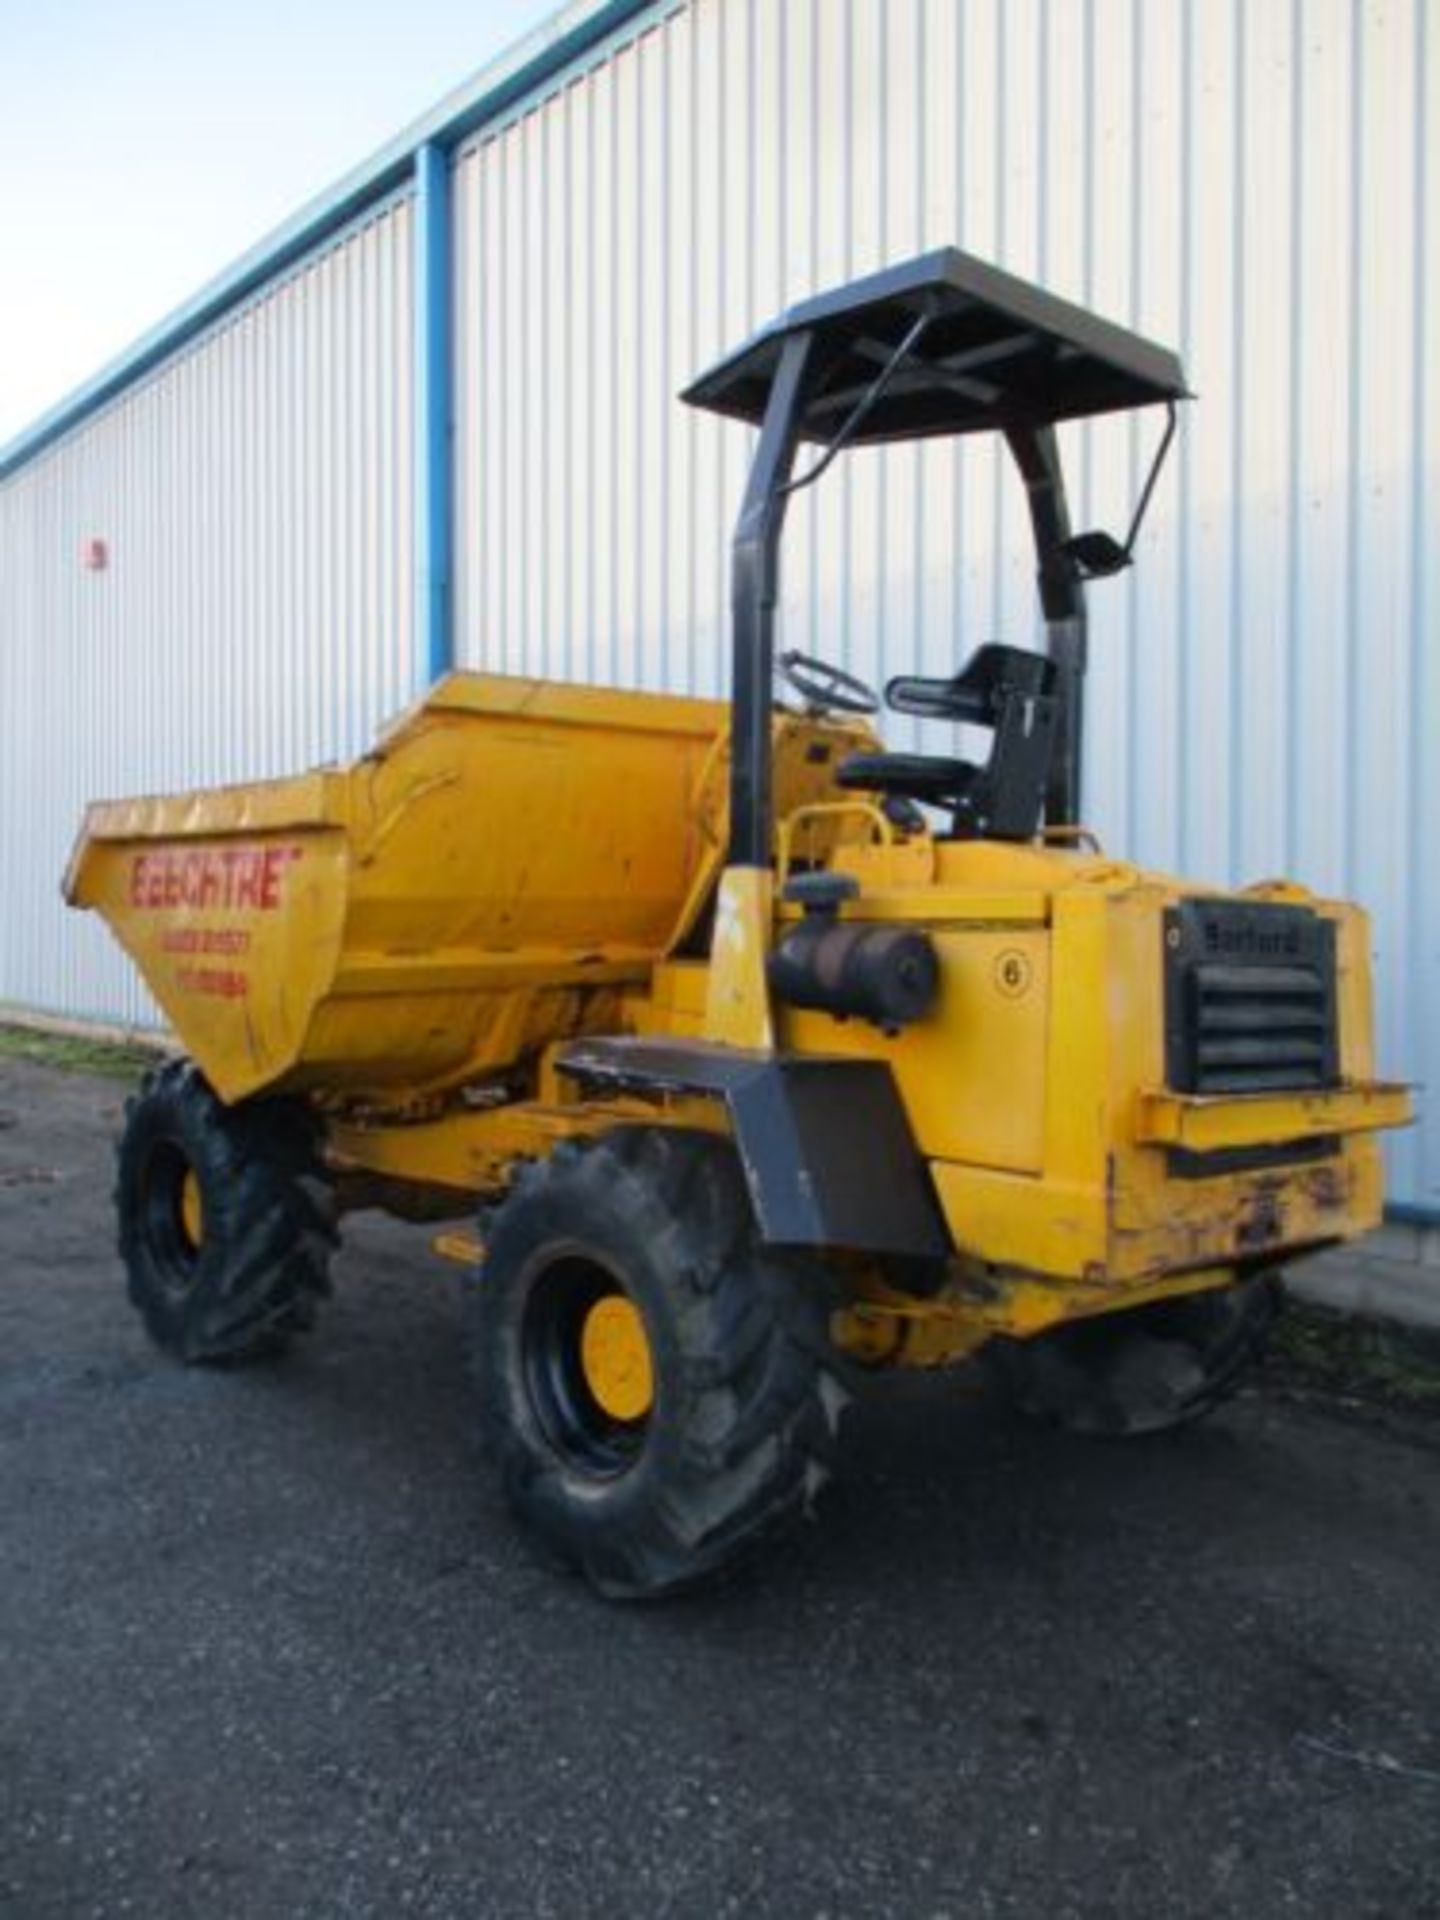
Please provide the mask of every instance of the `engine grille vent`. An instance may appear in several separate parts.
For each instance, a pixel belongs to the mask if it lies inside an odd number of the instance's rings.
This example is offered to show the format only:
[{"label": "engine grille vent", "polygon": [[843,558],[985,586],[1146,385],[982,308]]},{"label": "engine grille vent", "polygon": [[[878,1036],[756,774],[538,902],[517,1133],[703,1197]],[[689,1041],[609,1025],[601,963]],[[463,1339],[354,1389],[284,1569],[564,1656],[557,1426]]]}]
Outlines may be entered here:
[{"label": "engine grille vent", "polygon": [[1165,915],[1167,1081],[1176,1091],[1212,1094],[1322,1089],[1339,1083],[1334,924],[1306,908],[1231,901],[1190,900]]}]

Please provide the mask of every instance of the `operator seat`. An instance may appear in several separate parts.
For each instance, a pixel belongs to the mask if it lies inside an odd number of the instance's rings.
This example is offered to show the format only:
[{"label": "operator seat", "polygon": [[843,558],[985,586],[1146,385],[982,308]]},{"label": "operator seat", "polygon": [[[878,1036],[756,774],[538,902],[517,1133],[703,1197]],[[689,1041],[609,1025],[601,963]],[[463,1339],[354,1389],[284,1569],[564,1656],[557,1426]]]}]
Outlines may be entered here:
[{"label": "operator seat", "polygon": [[1034,837],[1040,826],[1058,711],[1054,662],[1032,651],[988,642],[977,649],[961,673],[948,680],[901,676],[891,679],[885,690],[885,702],[893,711],[985,727],[994,733],[990,755],[983,764],[952,757],[907,753],[858,753],[847,756],[836,770],[840,787],[951,809],[951,835],[1023,841]]}]

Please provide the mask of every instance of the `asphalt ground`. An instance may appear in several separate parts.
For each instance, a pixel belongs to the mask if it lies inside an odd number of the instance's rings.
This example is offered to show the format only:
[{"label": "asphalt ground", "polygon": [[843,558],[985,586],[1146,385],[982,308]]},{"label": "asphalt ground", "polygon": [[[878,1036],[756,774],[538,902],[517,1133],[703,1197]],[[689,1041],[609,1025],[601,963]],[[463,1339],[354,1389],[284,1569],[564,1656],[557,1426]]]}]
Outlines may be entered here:
[{"label": "asphalt ground", "polygon": [[532,1561],[475,1454],[453,1274],[428,1254],[423,1236],[380,1222],[352,1222],[329,1318],[300,1352],[252,1371],[185,1371],[149,1349],[125,1301],[111,1242],[109,1146],[124,1089],[113,1082],[0,1059],[0,1911],[7,1915],[923,1916],[1440,1915],[1440,1420],[1362,1411],[1275,1379],[1190,1435],[1130,1446],[1072,1441],[1022,1426],[972,1376],[875,1382],[850,1419],[844,1474],[816,1523],[724,1592],[647,1609],[614,1609]]}]

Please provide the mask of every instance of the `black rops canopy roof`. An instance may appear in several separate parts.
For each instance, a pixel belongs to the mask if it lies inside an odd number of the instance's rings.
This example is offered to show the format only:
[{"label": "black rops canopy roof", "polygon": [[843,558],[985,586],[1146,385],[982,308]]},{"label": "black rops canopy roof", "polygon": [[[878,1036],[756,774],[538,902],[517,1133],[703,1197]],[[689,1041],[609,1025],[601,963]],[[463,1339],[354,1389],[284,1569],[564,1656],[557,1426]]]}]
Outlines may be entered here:
[{"label": "black rops canopy roof", "polygon": [[799,425],[802,438],[828,443],[920,316],[931,314],[927,327],[852,436],[854,444],[1042,425],[1187,397],[1181,363],[1173,353],[956,249],[941,249],[794,306],[693,383],[682,396],[687,402],[759,425],[786,336],[806,329],[819,334],[825,371]]}]

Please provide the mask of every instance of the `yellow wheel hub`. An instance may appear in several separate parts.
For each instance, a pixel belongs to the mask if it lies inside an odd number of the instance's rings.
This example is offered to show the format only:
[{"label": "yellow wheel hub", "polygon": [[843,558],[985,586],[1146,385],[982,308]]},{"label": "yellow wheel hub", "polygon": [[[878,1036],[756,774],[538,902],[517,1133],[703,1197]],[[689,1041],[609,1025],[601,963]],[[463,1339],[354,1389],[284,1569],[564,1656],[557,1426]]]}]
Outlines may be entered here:
[{"label": "yellow wheel hub", "polygon": [[581,1333],[581,1361],[586,1383],[600,1409],[614,1421],[637,1422],[650,1412],[654,1397],[654,1375],[651,1349],[641,1312],[626,1296],[617,1293],[604,1296],[588,1310]]},{"label": "yellow wheel hub", "polygon": [[203,1206],[199,1182],[193,1170],[187,1170],[183,1178],[180,1195],[181,1224],[186,1238],[192,1248],[198,1249],[202,1243],[204,1230]]}]

